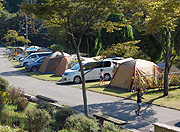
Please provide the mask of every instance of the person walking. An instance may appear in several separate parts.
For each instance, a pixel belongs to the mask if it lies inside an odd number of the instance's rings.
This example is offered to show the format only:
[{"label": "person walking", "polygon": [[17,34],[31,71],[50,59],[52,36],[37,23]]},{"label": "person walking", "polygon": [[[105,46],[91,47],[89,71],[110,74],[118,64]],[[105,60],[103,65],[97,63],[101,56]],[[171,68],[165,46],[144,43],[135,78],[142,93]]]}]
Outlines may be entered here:
[{"label": "person walking", "polygon": [[142,104],[141,101],[141,99],[145,99],[141,96],[143,96],[142,88],[138,89],[137,90],[137,100],[138,108],[135,112],[137,116],[141,116],[140,112]]}]

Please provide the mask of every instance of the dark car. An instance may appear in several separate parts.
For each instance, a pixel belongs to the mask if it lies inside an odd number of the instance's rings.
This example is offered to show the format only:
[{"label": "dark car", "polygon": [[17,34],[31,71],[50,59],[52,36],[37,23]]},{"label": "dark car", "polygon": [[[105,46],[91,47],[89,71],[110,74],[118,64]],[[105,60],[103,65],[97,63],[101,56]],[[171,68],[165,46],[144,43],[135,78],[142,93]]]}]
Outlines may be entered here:
[{"label": "dark car", "polygon": [[46,56],[42,56],[44,57],[41,57],[35,61],[31,63],[27,63],[27,65],[25,65],[25,69],[26,71],[30,71],[34,72],[38,71],[38,70],[43,62]]}]

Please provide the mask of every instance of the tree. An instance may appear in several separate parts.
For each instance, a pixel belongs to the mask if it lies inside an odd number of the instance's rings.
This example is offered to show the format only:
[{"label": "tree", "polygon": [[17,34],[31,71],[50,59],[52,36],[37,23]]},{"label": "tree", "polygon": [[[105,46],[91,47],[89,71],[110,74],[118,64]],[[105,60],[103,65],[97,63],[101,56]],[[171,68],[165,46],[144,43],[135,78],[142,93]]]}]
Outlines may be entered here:
[{"label": "tree", "polygon": [[106,49],[106,50],[101,53],[102,56],[110,57],[115,56],[130,57],[134,57],[136,53],[137,55],[138,51],[138,49],[139,47],[135,45],[140,42],[140,40],[138,41],[131,41],[123,43],[114,44],[110,47]]},{"label": "tree", "polygon": [[[128,21],[132,23],[130,24],[135,24],[136,28],[140,31],[142,31],[146,34],[152,34],[154,38],[158,41],[163,51],[164,57],[166,63],[165,67],[164,86],[164,96],[168,95],[168,75],[174,59],[177,55],[179,52],[180,44],[178,43],[175,49],[175,40],[178,33],[180,29],[180,25],[178,21],[180,17],[180,2],[176,0],[140,0],[142,1],[136,0],[119,0],[119,8],[128,19]],[[173,50],[176,50],[176,52],[173,52]]]},{"label": "tree", "polygon": [[6,43],[6,45],[11,45],[18,46],[18,42],[20,42],[24,44],[30,43],[32,42],[28,39],[25,39],[24,36],[18,36],[18,33],[14,30],[9,30],[5,36],[3,36],[5,37],[1,39],[8,41]]},{"label": "tree", "polygon": [[[120,30],[116,30],[113,32],[106,32],[106,30],[104,27],[100,32],[100,40],[102,43],[103,48],[106,49],[106,48],[111,46],[113,44],[122,43],[130,41],[133,41],[134,39],[133,35],[132,28],[130,25],[126,25],[120,28],[123,28]],[[106,21],[119,22],[121,22],[126,21],[123,14],[116,14],[118,13],[114,14],[112,13],[107,17]]]},{"label": "tree", "polygon": [[3,2],[2,4],[3,0],[0,0],[0,11],[3,10],[4,6],[3,8]]},{"label": "tree", "polygon": [[151,61],[154,62],[156,62],[160,60],[161,58],[162,60],[162,49],[159,43],[156,39],[153,38],[153,35],[149,34],[148,35],[144,35],[144,33],[143,32],[139,32],[136,28],[134,31],[134,38],[137,40],[141,40],[141,42],[136,45],[140,48],[141,51],[142,49],[143,53],[149,56]]},{"label": "tree", "polygon": [[[82,63],[80,57],[80,53],[79,48],[82,43],[83,36],[86,34],[87,30],[91,28],[97,24],[101,23],[101,19],[106,17],[111,11],[117,11],[114,9],[117,9],[116,5],[114,1],[100,0],[69,0],[42,0],[42,2],[37,4],[33,4],[27,5],[22,6],[24,10],[28,13],[32,13],[37,17],[41,19],[45,19],[46,21],[46,26],[49,27],[58,27],[62,29],[68,33],[71,37],[77,56],[79,62],[82,80],[82,86],[84,105],[84,111],[86,116],[88,116],[87,100],[85,82],[85,75],[83,69]],[[110,26],[113,27],[112,23]],[[112,31],[112,29],[109,30]]]}]

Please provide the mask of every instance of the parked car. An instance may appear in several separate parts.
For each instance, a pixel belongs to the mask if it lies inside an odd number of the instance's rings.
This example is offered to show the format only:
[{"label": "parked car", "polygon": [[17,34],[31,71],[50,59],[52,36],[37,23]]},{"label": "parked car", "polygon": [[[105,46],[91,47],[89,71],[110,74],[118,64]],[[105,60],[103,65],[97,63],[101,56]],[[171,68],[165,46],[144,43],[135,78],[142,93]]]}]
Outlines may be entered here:
[{"label": "parked car", "polygon": [[34,62],[34,61],[43,56],[49,56],[47,55],[51,54],[51,52],[36,52],[38,53],[33,53],[26,57],[22,59],[20,59],[19,64],[19,66],[24,66],[28,63]]},{"label": "parked car", "polygon": [[[100,76],[99,74],[100,70],[100,69],[104,69],[104,80],[110,80],[112,76],[112,72],[114,69],[114,64],[110,61],[101,61],[89,62],[85,62],[83,61],[82,63],[85,75],[85,80],[99,80]],[[77,83],[80,83],[81,81],[81,74],[80,70],[79,63],[75,64],[71,69],[67,69],[62,76],[62,79],[65,81]]]},{"label": "parked car", "polygon": [[36,50],[27,50],[21,54],[16,56],[16,60],[19,61],[20,61],[20,59],[24,58],[32,53],[36,52]]},{"label": "parked car", "polygon": [[38,70],[43,62],[46,56],[42,56],[44,57],[41,57],[35,61],[31,63],[27,63],[25,66],[25,70],[27,71],[31,71],[34,72],[38,71]]}]

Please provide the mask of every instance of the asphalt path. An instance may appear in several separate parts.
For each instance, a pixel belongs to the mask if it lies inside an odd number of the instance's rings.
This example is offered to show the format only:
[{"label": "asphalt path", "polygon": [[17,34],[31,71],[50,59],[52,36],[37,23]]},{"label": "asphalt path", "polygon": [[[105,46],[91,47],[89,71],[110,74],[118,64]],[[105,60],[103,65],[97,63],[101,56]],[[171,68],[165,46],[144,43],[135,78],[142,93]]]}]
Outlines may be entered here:
[{"label": "asphalt path", "polygon": [[[123,120],[128,121],[128,124],[124,127],[131,129],[137,129],[144,132],[148,132],[150,128],[152,128],[152,124],[156,122],[161,122],[166,123],[171,125],[180,126],[180,111],[175,110],[148,104],[143,104],[141,115],[143,116],[136,116],[134,111],[137,109],[137,105],[135,101],[125,99],[107,95],[87,91],[87,97],[89,113],[91,114],[96,113],[102,113],[106,115],[111,116]],[[0,76],[1,76],[9,81],[10,85],[24,89],[25,93],[33,95],[41,95],[57,100],[59,104],[63,105],[68,105],[79,111],[83,112],[83,103],[82,90],[77,88],[72,87],[73,84],[68,83],[52,82],[40,80],[27,76],[22,72],[17,70],[11,63],[3,54],[5,54],[5,47],[0,46]]]}]

